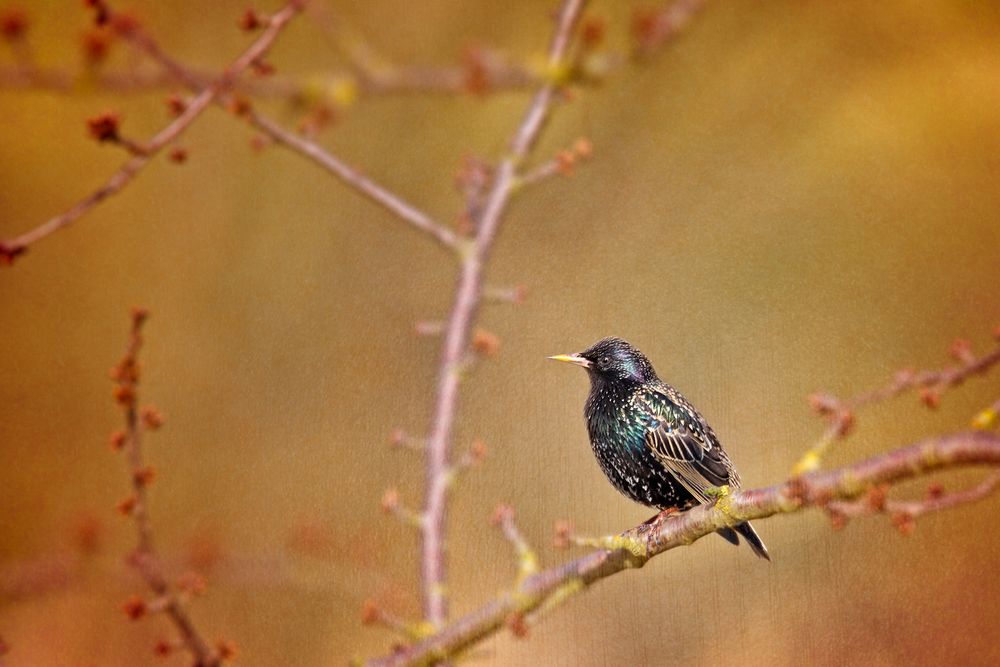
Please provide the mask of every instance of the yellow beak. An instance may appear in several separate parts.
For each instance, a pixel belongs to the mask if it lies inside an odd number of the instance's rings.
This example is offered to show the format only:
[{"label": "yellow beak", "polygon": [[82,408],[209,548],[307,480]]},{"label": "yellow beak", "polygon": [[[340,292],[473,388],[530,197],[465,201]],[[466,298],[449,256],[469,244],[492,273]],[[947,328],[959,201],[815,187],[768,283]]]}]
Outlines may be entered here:
[{"label": "yellow beak", "polygon": [[549,356],[548,359],[558,361],[572,363],[587,368],[591,367],[591,362],[585,358],[576,354],[565,354],[561,355]]}]

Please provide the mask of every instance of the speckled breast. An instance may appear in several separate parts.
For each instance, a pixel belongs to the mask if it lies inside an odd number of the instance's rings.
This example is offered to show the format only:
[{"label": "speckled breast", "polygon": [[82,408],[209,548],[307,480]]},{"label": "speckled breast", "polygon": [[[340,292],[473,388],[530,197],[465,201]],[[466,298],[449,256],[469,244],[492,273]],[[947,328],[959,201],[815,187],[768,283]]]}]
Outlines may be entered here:
[{"label": "speckled breast", "polygon": [[633,413],[632,403],[627,395],[619,396],[606,392],[599,392],[588,400],[585,411],[591,445],[600,466],[613,485],[624,495],[635,501],[652,507],[685,509],[696,503],[694,498],[655,457],[645,443],[645,429],[637,415]]}]

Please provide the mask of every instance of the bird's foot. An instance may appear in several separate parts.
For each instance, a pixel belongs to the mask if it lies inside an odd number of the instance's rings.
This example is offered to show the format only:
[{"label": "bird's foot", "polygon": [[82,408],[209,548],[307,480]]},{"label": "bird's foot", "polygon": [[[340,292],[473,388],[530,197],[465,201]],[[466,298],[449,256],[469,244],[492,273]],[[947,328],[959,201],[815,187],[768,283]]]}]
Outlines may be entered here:
[{"label": "bird's foot", "polygon": [[663,510],[657,514],[643,522],[639,528],[640,533],[650,533],[654,534],[658,532],[663,522],[672,517],[680,514],[680,510],[674,507],[670,507]]}]

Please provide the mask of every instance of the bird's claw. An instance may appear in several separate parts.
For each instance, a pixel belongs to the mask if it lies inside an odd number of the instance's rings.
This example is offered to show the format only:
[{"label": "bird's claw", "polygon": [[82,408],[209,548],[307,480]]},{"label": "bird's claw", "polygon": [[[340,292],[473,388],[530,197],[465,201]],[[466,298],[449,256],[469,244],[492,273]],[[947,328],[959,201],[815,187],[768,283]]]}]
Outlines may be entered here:
[{"label": "bird's claw", "polygon": [[668,519],[679,514],[679,510],[676,508],[667,508],[647,520],[640,526],[639,531],[643,533],[649,532],[654,533],[658,532],[663,522]]}]

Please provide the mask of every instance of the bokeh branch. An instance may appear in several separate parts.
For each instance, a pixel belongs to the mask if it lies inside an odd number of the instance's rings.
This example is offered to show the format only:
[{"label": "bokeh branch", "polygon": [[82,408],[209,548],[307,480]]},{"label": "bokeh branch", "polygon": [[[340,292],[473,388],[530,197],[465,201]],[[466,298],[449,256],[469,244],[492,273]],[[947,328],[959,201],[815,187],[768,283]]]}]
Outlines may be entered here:
[{"label": "bokeh branch", "polygon": [[[211,648],[196,627],[185,608],[185,594],[199,593],[204,586],[195,575],[187,575],[175,586],[168,581],[155,548],[148,506],[148,488],[155,476],[155,469],[145,464],[142,445],[144,432],[160,428],[163,419],[154,407],[139,408],[137,391],[140,378],[138,354],[142,344],[142,328],[149,314],[144,309],[133,309],[131,330],[125,355],[112,370],[112,378],[116,381],[115,397],[124,412],[125,428],[111,435],[112,448],[125,452],[130,473],[132,494],[119,503],[118,510],[134,520],[138,544],[127,560],[138,572],[154,596],[150,601],[139,596],[132,597],[123,604],[123,610],[133,620],[158,612],[166,614],[180,636],[176,644],[189,650],[196,667],[218,667],[232,652],[229,643],[221,642],[216,650]],[[162,642],[156,649],[164,653],[175,642]]]},{"label": "bokeh branch", "polygon": [[475,237],[464,252],[452,309],[445,328],[433,419],[427,446],[426,481],[421,565],[425,617],[433,626],[441,625],[448,616],[446,589],[446,511],[452,430],[455,418],[462,367],[468,350],[470,336],[482,298],[484,270],[516,183],[516,172],[538,138],[566,70],[564,59],[585,3],[581,0],[566,0],[560,9],[548,57],[549,80],[535,94],[517,130],[510,141],[508,152],[497,167],[481,213],[475,220]]},{"label": "bokeh branch", "polygon": [[[301,0],[293,0],[269,18],[264,29],[254,42],[218,77],[190,101],[175,119],[148,141],[131,147],[132,157],[99,188],[67,210],[35,228],[11,240],[0,242],[0,261],[12,262],[14,258],[26,251],[30,245],[71,224],[110,196],[116,194],[126,187],[154,156],[180,136],[217,97],[232,86],[238,76],[263,58],[283,28],[301,9]],[[91,130],[100,141],[120,141],[117,116],[106,114],[98,125],[91,121]]]},{"label": "bokeh branch", "polygon": [[[426,233],[443,246],[453,249],[457,243],[457,236],[451,230],[434,220],[427,214],[333,155],[318,144],[301,135],[289,131],[251,106],[248,102],[243,101],[237,108],[238,114],[274,142],[310,160],[368,198],[389,211],[405,222]],[[157,63],[178,82],[194,90],[199,88],[199,78],[194,71],[167,54],[149,34],[137,26],[125,35],[141,51]],[[234,108],[233,99],[229,94],[217,97],[216,103]]]},{"label": "bokeh branch", "polygon": [[[313,74],[241,80],[232,89],[256,98],[285,100],[293,104],[334,103],[343,109],[365,98],[398,95],[483,95],[495,92],[529,90],[541,81],[541,75],[526,62],[508,58],[494,50],[480,47],[466,49],[458,63],[446,65],[407,64],[391,62],[380,54],[374,54],[367,46],[364,50],[348,54],[351,66]],[[174,77],[163,72],[129,69],[121,71],[106,71],[93,62],[79,71],[40,65],[28,58],[19,58],[15,65],[0,65],[0,87],[9,90],[32,90],[59,93],[109,91],[121,94],[142,94],[170,88],[175,82]],[[207,71],[191,68],[190,73],[199,89],[210,84],[214,75]],[[317,18],[323,3],[314,2],[307,4],[311,17]],[[101,60],[110,46],[105,42],[101,42]],[[315,20],[322,30],[327,23],[323,20]],[[81,91],[82,82],[88,85]]]},{"label": "bokeh branch", "polygon": [[461,64],[440,66],[401,64],[391,60],[354,30],[350,29],[340,17],[323,3],[311,3],[308,14],[325,34],[336,50],[345,57],[350,67],[350,74],[340,74],[338,78],[350,81],[359,95],[414,94],[482,94],[497,90],[528,88],[538,84],[538,75],[523,63],[513,62],[490,50],[467,48]]},{"label": "bokeh branch", "polygon": [[[467,649],[504,628],[512,616],[522,618],[529,613],[558,604],[594,583],[625,570],[641,567],[652,558],[669,550],[689,544],[720,529],[748,520],[758,520],[778,514],[793,514],[812,507],[827,508],[834,502],[855,501],[874,487],[888,487],[943,470],[977,466],[1000,468],[1000,437],[989,433],[967,432],[925,441],[834,470],[809,474],[772,487],[740,491],[731,495],[723,491],[715,504],[698,506],[650,529],[650,524],[640,525],[618,536],[606,538],[610,548],[599,550],[565,564],[529,576],[513,589],[475,611],[459,619],[431,637],[398,649],[391,654],[368,662],[368,667],[394,667],[428,665],[459,656]],[[988,486],[978,487],[965,495],[955,494],[956,501],[924,506],[930,511],[978,500],[996,486],[991,481]]]},{"label": "bokeh branch", "polygon": [[537,553],[530,545],[516,524],[514,509],[510,505],[500,504],[495,509],[490,522],[500,528],[505,538],[513,547],[518,558],[518,576],[519,580],[523,579],[536,573],[539,569],[539,559]]},{"label": "bokeh branch", "polygon": [[[959,386],[968,378],[985,373],[1000,363],[1000,345],[982,356],[974,355],[969,340],[959,339],[951,343],[950,354],[958,364],[938,370],[916,371],[912,369],[902,369],[884,386],[846,398],[840,398],[823,392],[812,394],[809,398],[810,405],[816,413],[827,419],[828,425],[818,441],[811,446],[794,466],[792,474],[801,474],[819,469],[822,459],[833,443],[848,436],[855,426],[857,411],[861,408],[883,402],[913,390],[917,390],[921,402],[930,409],[935,409],[939,406],[942,394],[945,390]],[[996,412],[991,406],[977,416],[974,425],[987,429],[994,423]],[[996,331],[995,338],[1000,341],[1000,331]]]},{"label": "bokeh branch", "polygon": [[368,198],[427,235],[444,247],[454,249],[458,246],[459,240],[456,234],[424,212],[333,155],[316,143],[285,129],[259,112],[251,109],[247,114],[247,120],[274,141],[310,160]]},{"label": "bokeh branch", "polygon": [[833,501],[825,508],[836,528],[842,528],[850,518],[881,513],[889,515],[894,525],[905,534],[912,532],[915,525],[914,520],[923,515],[978,501],[992,494],[1000,485],[1000,470],[988,476],[980,483],[972,488],[947,493],[940,484],[933,484],[928,487],[926,498],[918,500],[894,500],[887,497],[888,488],[885,484],[872,486],[862,497],[848,501]]},{"label": "bokeh branch", "polygon": [[692,19],[704,8],[709,0],[675,0],[664,4],[660,8],[650,11],[637,12],[633,19],[633,31],[638,41],[637,54],[641,56],[648,56],[672,39],[689,24]]},{"label": "bokeh branch", "polygon": [[[444,247],[454,249],[458,242],[457,235],[426,213],[335,156],[318,144],[304,136],[291,132],[256,109],[246,99],[234,97],[230,92],[235,82],[231,81],[224,91],[221,87],[208,102],[222,106],[245,120],[275,143],[303,156],[410,225],[423,232]],[[128,22],[128,29],[121,31],[122,37],[135,46],[137,50],[162,67],[164,76],[196,92],[202,90],[204,76],[169,55],[139,23]],[[23,236],[0,245],[0,252],[12,259],[22,252],[33,239]],[[67,225],[105,198],[103,189],[86,201],[86,208],[55,228]],[[132,159],[120,171],[129,173],[128,179],[116,186],[116,192],[125,186],[137,171]],[[183,114],[171,126],[176,125],[199,99],[188,102],[179,99],[175,102]],[[127,22],[125,17],[107,5],[108,21],[118,20],[119,24]],[[153,154],[146,149],[141,156],[148,160]],[[176,139],[179,131],[162,144],[169,143]],[[155,148],[152,141],[146,148]]]}]

